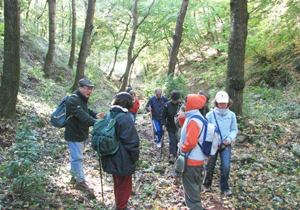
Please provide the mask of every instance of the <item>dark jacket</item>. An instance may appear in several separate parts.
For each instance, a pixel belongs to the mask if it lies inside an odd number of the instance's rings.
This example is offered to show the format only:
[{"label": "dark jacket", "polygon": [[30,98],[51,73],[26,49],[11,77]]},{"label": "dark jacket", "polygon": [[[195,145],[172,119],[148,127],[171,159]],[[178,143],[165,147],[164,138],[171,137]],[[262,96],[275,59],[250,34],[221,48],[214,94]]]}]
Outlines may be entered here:
[{"label": "dark jacket", "polygon": [[[135,173],[135,164],[139,159],[139,142],[140,140],[136,130],[133,122],[128,114],[122,115],[117,119],[116,126],[116,134],[119,140],[120,145],[119,149],[115,154],[101,157],[102,162],[103,170],[108,173],[114,175],[127,176]],[[116,114],[120,112],[126,112],[118,106],[114,106],[111,110]]]},{"label": "dark jacket", "polygon": [[176,126],[175,121],[174,123],[174,118],[178,111],[181,106],[181,102],[176,103],[178,104],[173,104],[172,101],[168,101],[164,106],[161,118],[161,124],[166,126],[168,131],[175,133],[177,129]]},{"label": "dark jacket", "polygon": [[76,90],[69,98],[66,102],[66,112],[67,116],[73,115],[73,116],[69,118],[66,125],[65,134],[65,140],[73,142],[80,142],[84,141],[88,138],[89,130],[89,126],[93,126],[96,121],[96,117],[97,113],[88,108],[87,104],[88,100],[85,96],[81,94],[79,90]]},{"label": "dark jacket", "polygon": [[148,108],[150,106],[151,106],[152,118],[157,120],[160,121],[162,112],[163,110],[164,104],[168,101],[167,97],[163,96],[162,95],[160,99],[156,98],[156,96],[152,96],[148,101],[146,107],[146,109],[149,113]]}]

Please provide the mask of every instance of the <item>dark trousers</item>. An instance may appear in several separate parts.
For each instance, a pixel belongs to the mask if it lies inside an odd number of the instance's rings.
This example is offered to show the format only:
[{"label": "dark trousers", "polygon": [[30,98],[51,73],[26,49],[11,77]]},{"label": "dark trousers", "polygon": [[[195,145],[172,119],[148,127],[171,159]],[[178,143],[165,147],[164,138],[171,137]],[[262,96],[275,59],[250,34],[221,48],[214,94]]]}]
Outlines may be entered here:
[{"label": "dark trousers", "polygon": [[190,210],[202,210],[203,208],[201,202],[201,193],[202,177],[203,165],[199,166],[188,166],[183,174],[182,181],[184,189],[185,197],[185,201]]},{"label": "dark trousers", "polygon": [[112,175],[114,183],[114,190],[116,206],[116,209],[120,209],[121,210],[127,207],[127,205],[129,198],[131,194],[132,188],[132,175],[126,176],[124,176]]},{"label": "dark trousers", "polygon": [[175,157],[177,154],[178,147],[177,146],[178,140],[176,135],[175,132],[168,131],[169,139],[170,140],[169,145],[169,153],[174,155]]}]

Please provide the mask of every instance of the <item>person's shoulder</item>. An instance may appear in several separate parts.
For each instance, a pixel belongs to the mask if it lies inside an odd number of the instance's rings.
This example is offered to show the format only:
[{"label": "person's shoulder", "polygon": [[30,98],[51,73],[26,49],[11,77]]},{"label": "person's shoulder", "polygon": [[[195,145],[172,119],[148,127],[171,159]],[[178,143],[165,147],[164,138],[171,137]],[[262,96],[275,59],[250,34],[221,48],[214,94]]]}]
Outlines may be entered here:
[{"label": "person's shoulder", "polygon": [[233,111],[229,110],[228,114],[230,114],[232,116],[236,117],[236,115]]},{"label": "person's shoulder", "polygon": [[167,103],[168,100],[166,96],[162,96],[162,97]]},{"label": "person's shoulder", "polygon": [[77,94],[75,93],[74,93],[69,96],[67,101],[65,102],[70,104],[77,103],[79,100],[79,98]]}]

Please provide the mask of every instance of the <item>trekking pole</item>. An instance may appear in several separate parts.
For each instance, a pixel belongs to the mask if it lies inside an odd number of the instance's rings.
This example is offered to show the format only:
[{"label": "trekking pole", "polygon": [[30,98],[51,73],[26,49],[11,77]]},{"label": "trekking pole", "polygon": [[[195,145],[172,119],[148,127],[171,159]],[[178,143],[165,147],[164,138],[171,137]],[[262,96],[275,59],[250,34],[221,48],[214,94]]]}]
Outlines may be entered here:
[{"label": "trekking pole", "polygon": [[102,175],[102,171],[101,167],[102,169],[101,165],[101,161],[99,156],[99,160],[100,172],[100,179],[101,185],[102,199],[104,203],[104,197],[103,188]]},{"label": "trekking pole", "polygon": [[154,128],[152,114],[150,110],[150,116],[151,122],[152,132],[154,140],[157,139],[155,137]]},{"label": "trekking pole", "polygon": [[163,156],[163,152],[164,142],[163,140],[165,135],[165,131],[161,139],[161,153],[160,158],[161,160]]}]

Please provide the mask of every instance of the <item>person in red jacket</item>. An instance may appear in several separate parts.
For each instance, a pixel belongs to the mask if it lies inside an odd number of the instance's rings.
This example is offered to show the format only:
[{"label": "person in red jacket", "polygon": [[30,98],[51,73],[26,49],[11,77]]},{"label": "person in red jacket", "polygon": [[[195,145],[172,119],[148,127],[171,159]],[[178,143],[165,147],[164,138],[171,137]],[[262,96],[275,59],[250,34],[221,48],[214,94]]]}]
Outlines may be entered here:
[{"label": "person in red jacket", "polygon": [[136,121],[136,117],[138,110],[140,106],[138,99],[136,96],[135,92],[131,89],[129,92],[129,93],[134,99],[134,104],[133,109],[132,107],[129,111],[129,114],[133,121],[134,122]]}]

